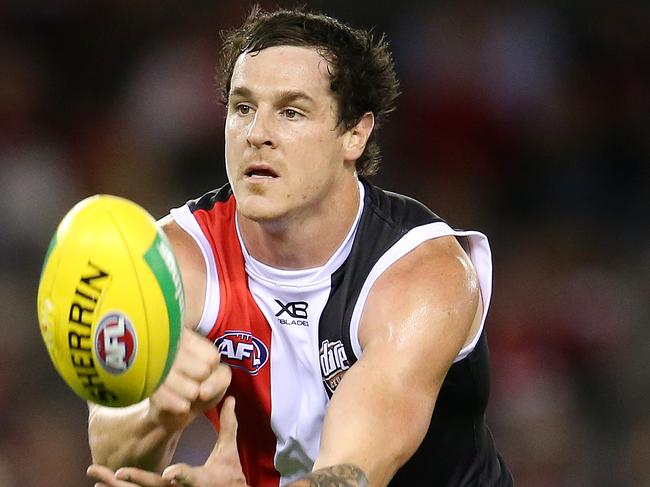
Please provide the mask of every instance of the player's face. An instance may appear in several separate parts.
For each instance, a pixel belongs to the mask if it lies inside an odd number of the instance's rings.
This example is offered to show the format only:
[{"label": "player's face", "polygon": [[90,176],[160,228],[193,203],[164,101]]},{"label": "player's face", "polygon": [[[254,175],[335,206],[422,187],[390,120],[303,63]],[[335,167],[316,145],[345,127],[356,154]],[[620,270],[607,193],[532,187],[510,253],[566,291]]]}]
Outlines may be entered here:
[{"label": "player's face", "polygon": [[354,161],[345,161],[344,137],[337,125],[337,103],[329,87],[328,64],[314,49],[289,46],[269,47],[254,54],[241,54],[232,74],[225,131],[225,146],[228,177],[234,192],[240,214],[255,221],[271,221],[305,212],[317,213],[336,192],[344,175],[354,170]]}]

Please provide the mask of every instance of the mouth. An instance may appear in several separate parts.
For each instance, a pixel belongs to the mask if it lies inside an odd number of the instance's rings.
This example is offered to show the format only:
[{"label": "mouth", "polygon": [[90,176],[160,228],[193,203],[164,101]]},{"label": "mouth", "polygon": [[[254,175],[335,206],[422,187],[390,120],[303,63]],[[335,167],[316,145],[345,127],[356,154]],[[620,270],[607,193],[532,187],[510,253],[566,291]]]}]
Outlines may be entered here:
[{"label": "mouth", "polygon": [[279,177],[277,173],[269,166],[265,164],[254,164],[249,166],[244,173],[244,179],[251,180],[269,180],[274,179]]}]

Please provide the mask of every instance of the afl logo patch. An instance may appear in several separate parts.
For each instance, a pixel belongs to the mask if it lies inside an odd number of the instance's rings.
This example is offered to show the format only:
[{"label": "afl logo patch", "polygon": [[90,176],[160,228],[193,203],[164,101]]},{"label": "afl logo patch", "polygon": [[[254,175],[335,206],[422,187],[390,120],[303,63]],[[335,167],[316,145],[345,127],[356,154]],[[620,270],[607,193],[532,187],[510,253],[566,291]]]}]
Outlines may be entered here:
[{"label": "afl logo patch", "polygon": [[222,361],[236,368],[242,369],[252,375],[256,375],[268,360],[269,354],[268,349],[262,341],[250,333],[241,331],[229,331],[214,341],[222,357]]},{"label": "afl logo patch", "polygon": [[137,339],[132,325],[128,318],[123,314],[118,312],[113,312],[104,316],[100,321],[95,332],[95,353],[99,362],[106,371],[112,374],[117,375],[122,373],[129,369],[135,358],[137,351]]}]

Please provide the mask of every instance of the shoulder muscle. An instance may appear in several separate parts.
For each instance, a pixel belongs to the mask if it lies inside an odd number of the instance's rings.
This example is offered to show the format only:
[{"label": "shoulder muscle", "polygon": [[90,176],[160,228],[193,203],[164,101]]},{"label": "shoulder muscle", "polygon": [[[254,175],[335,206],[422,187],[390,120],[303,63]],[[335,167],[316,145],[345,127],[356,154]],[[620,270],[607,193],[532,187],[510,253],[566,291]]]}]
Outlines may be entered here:
[{"label": "shoulder muscle", "polygon": [[359,331],[360,345],[365,348],[374,342],[381,342],[399,347],[411,344],[423,352],[429,347],[445,354],[445,362],[451,363],[470,333],[479,306],[480,296],[478,281],[471,260],[454,237],[448,236],[426,241],[394,263],[374,284],[364,308]]}]

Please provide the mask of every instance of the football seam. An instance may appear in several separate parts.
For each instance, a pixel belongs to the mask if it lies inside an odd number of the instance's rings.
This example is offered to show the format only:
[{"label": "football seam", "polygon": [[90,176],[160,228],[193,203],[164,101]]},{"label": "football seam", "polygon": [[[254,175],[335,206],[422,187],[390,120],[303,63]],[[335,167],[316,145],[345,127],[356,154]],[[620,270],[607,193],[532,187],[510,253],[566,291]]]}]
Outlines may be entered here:
[{"label": "football seam", "polygon": [[[142,383],[138,398],[138,402],[142,400],[147,388],[149,380],[149,368],[152,350],[149,338],[149,316],[139,272],[135,263],[132,250],[125,236],[125,234],[119,220],[111,210],[111,202],[107,201],[108,204],[105,210],[115,224],[121,239],[126,248],[129,258],[130,263],[134,271],[140,296],[141,303],[146,323],[145,329],[146,337],[146,347],[147,351],[146,358],[144,379]],[[137,331],[135,334],[137,340]],[[137,347],[142,350],[141,346]]]}]

